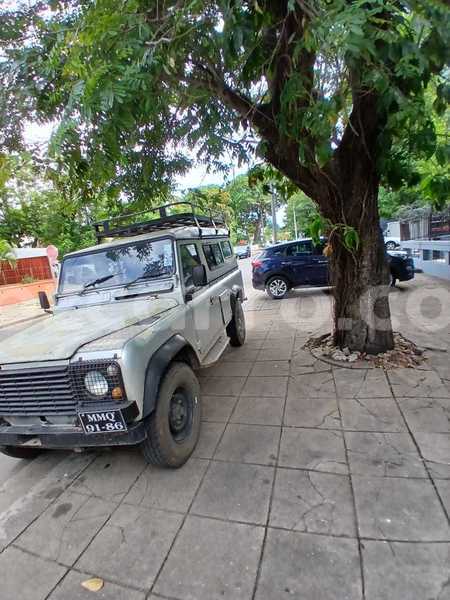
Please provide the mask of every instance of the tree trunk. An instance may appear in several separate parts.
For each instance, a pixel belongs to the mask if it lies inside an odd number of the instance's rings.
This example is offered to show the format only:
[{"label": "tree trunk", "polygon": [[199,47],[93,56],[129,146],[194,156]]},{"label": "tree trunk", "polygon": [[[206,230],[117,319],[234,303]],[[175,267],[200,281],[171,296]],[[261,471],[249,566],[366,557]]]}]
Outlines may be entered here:
[{"label": "tree trunk", "polygon": [[[354,180],[351,187],[354,193],[351,197],[346,196],[346,201],[342,209],[346,224],[351,225],[357,229],[360,237],[360,247],[353,253],[346,249],[336,234],[332,236],[331,278],[334,289],[334,340],[336,345],[342,348],[347,347],[352,351],[363,351],[373,355],[393,348],[393,337],[389,304],[390,271],[387,263],[383,237],[379,224],[378,203],[378,182],[367,182],[366,176],[359,186]],[[365,188],[365,193],[360,192]]]}]

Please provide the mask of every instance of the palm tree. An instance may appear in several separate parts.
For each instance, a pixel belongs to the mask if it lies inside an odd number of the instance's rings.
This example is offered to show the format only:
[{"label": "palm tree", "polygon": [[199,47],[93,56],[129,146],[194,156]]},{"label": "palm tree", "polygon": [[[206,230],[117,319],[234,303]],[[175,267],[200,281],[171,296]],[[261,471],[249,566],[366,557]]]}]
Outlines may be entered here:
[{"label": "palm tree", "polygon": [[7,262],[12,268],[16,266],[17,261],[14,255],[13,250],[9,243],[4,240],[0,240],[0,273],[2,269],[1,264],[3,262]]}]

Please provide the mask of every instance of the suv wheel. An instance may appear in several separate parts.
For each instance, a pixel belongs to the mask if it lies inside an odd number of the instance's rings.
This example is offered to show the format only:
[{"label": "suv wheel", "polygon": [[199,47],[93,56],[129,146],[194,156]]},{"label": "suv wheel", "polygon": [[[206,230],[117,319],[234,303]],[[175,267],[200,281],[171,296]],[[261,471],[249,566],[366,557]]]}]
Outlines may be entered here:
[{"label": "suv wheel", "polygon": [[396,242],[390,241],[386,243],[386,249],[389,250],[395,250],[397,246]]},{"label": "suv wheel", "polygon": [[246,329],[245,318],[241,300],[237,299],[235,303],[233,317],[226,329],[227,330],[227,334],[230,339],[230,345],[236,347],[242,346],[244,344],[246,336]]},{"label": "suv wheel", "polygon": [[201,414],[200,387],[197,379],[193,371],[187,364],[177,362],[172,364],[166,373],[160,385],[157,404],[148,421],[147,437],[141,444],[141,450],[147,462],[161,467],[176,468],[181,467],[188,459],[194,450],[200,435]]},{"label": "suv wheel", "polygon": [[1,453],[10,457],[21,459],[33,459],[37,457],[43,450],[37,448],[23,447],[19,447],[8,446],[0,448]]},{"label": "suv wheel", "polygon": [[266,291],[271,298],[276,299],[282,299],[287,293],[289,289],[289,283],[284,277],[280,276],[275,276],[270,278],[266,285]]}]

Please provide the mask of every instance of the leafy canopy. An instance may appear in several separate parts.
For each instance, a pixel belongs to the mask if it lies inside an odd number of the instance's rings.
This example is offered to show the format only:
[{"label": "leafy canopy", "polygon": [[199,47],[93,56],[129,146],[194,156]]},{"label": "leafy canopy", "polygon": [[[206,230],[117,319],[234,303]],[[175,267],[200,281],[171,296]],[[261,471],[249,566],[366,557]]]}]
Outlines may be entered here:
[{"label": "leafy canopy", "polygon": [[366,151],[376,163],[379,174],[395,185],[409,178],[403,157],[413,155],[419,159],[449,155],[448,140],[439,141],[423,94],[430,81],[434,82],[433,110],[444,114],[450,95],[450,87],[444,70],[450,50],[448,10],[443,2],[407,0],[242,0],[121,0],[54,0],[48,4],[37,0],[12,10],[0,9],[2,53],[0,107],[14,107],[9,122],[2,113],[0,142],[5,146],[16,147],[24,116],[38,120],[60,123],[50,151],[64,163],[71,178],[80,182],[85,192],[98,187],[140,197],[167,192],[174,174],[186,169],[190,161],[187,148],[196,148],[199,158],[218,168],[225,168],[223,153],[241,161],[255,153],[270,162],[331,214],[330,198],[344,168]]}]

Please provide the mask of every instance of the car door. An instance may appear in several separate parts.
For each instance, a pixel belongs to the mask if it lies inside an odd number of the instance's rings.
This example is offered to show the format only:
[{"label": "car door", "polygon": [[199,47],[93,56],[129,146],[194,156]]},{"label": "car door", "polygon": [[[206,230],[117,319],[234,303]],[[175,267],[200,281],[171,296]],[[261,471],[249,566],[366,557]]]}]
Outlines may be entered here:
[{"label": "car door", "polygon": [[193,266],[203,264],[208,272],[208,267],[205,260],[202,259],[201,244],[194,242],[188,243],[180,243],[179,249],[180,267],[180,274],[184,296],[186,301],[188,326],[192,327],[192,333],[196,343],[197,349],[201,354],[205,355],[213,345],[217,339],[217,333],[220,323],[218,318],[220,314],[220,304],[216,305],[211,302],[212,291],[209,285],[198,287],[194,287],[192,278]]},{"label": "car door", "polygon": [[312,283],[311,278],[313,274],[311,268],[312,264],[313,248],[310,240],[302,240],[286,247],[285,257],[282,263],[293,286],[308,285]]},{"label": "car door", "polygon": [[323,253],[325,243],[321,243],[311,249],[313,252],[310,258],[310,281],[311,285],[320,286],[325,286],[329,285],[329,260]]}]

